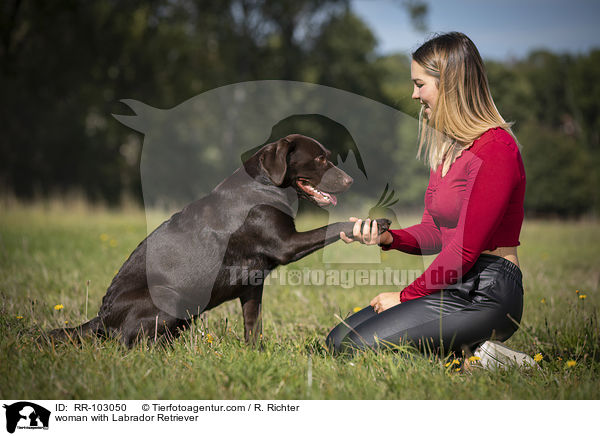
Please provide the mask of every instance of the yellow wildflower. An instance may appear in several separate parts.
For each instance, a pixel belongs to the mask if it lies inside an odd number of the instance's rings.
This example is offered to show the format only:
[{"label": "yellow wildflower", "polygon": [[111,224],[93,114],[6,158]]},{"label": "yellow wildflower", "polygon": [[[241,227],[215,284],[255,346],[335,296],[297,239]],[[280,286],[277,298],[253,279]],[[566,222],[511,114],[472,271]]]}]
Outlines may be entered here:
[{"label": "yellow wildflower", "polygon": [[580,294],[579,297],[579,299],[583,299],[587,298],[587,295],[585,294]]},{"label": "yellow wildflower", "polygon": [[112,247],[116,247],[118,244],[116,240],[115,239],[111,239],[109,243],[110,246]]},{"label": "yellow wildflower", "polygon": [[545,298],[542,298],[541,301],[542,304],[545,304],[546,302]]},{"label": "yellow wildflower", "polygon": [[213,340],[213,338],[211,334],[207,334],[206,337],[206,341],[210,344],[212,344]]},{"label": "yellow wildflower", "polygon": [[538,353],[534,355],[534,361],[537,362],[541,362],[539,361],[543,360],[543,355],[540,353]]},{"label": "yellow wildflower", "polygon": [[455,369],[455,372],[457,372],[461,371],[461,368],[459,367]]},{"label": "yellow wildflower", "polygon": [[23,316],[18,315],[17,314],[16,319],[23,319]]},{"label": "yellow wildflower", "polygon": [[66,319],[65,324],[68,324],[70,322],[67,320]]},{"label": "yellow wildflower", "polygon": [[578,294],[581,292],[579,290],[575,290],[575,293]]},{"label": "yellow wildflower", "polygon": [[58,311],[63,309],[65,307],[61,304],[58,304],[54,306],[54,309]]},{"label": "yellow wildflower", "polygon": [[100,240],[104,242],[106,242],[109,238],[109,237],[106,233],[102,233],[101,235],[100,233]]},{"label": "yellow wildflower", "polygon": [[450,362],[446,363],[445,366],[448,367],[452,365],[459,364],[460,364],[460,361],[457,359],[455,359]]},{"label": "yellow wildflower", "polygon": [[482,359],[478,356],[472,356],[468,358],[468,361],[471,362],[475,362],[480,360]]},{"label": "yellow wildflower", "polygon": [[576,365],[576,361],[572,360],[570,360],[566,362],[567,367],[570,368],[575,366]]},{"label": "yellow wildflower", "polygon": [[354,313],[358,312],[363,308],[356,306],[358,307],[354,307],[353,310]]}]

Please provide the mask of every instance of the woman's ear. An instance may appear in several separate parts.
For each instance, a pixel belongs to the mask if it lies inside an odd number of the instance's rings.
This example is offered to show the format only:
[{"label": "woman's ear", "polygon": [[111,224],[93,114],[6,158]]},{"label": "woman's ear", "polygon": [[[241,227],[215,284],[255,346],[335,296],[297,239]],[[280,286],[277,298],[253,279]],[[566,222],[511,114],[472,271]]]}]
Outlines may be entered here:
[{"label": "woman's ear", "polygon": [[283,182],[287,169],[287,156],[290,150],[291,143],[287,138],[282,138],[276,142],[266,145],[262,150],[259,158],[260,166],[269,178],[276,186],[280,186]]}]

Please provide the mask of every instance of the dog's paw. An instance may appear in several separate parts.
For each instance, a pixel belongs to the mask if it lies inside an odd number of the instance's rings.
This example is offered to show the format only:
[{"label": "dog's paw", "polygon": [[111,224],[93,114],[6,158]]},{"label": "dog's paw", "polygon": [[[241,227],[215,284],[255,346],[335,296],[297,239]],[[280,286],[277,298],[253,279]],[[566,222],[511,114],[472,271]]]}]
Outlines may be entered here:
[{"label": "dog's paw", "polygon": [[389,228],[391,224],[391,220],[390,220],[386,218],[379,218],[381,219],[376,219],[378,228],[378,234],[380,235],[386,231],[390,229]]}]

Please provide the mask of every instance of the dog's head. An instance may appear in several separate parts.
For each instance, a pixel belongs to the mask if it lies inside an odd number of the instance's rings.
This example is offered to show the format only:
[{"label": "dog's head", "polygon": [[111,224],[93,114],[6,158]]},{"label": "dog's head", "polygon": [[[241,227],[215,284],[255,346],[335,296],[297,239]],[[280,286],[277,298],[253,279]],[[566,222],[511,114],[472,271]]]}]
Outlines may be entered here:
[{"label": "dog's head", "polygon": [[323,147],[319,142],[311,138],[298,134],[291,134],[273,143],[266,145],[258,151],[258,159],[261,170],[274,185],[282,187],[294,186],[300,197],[306,198],[321,207],[338,204],[334,194],[346,191],[354,181],[351,177],[332,163],[329,159],[331,152]]}]

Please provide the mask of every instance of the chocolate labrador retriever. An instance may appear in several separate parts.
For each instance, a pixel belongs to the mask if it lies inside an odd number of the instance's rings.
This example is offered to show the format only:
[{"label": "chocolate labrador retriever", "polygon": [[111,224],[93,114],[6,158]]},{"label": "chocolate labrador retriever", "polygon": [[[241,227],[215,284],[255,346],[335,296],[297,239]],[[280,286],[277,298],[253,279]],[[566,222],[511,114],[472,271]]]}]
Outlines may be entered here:
[{"label": "chocolate labrador retriever", "polygon": [[[63,339],[68,335],[94,334],[119,337],[128,348],[141,338],[165,338],[170,341],[199,314],[229,300],[239,298],[242,306],[246,342],[254,342],[260,331],[259,316],[265,275],[278,266],[293,262],[337,240],[341,231],[351,236],[354,222],[340,222],[306,232],[295,231],[294,208],[299,197],[306,199],[322,207],[337,204],[335,193],[346,191],[353,182],[352,178],[328,160],[330,152],[314,139],[298,134],[293,134],[264,146],[252,156],[235,172],[205,197],[190,204],[163,223],[138,245],[113,279],[104,297],[97,317],[75,328],[54,330],[49,333],[52,338]],[[390,221],[382,218],[378,223],[380,232],[387,230]]]}]

